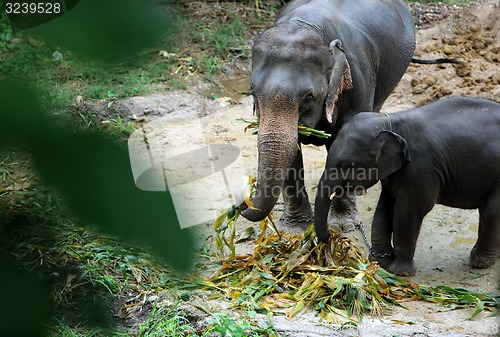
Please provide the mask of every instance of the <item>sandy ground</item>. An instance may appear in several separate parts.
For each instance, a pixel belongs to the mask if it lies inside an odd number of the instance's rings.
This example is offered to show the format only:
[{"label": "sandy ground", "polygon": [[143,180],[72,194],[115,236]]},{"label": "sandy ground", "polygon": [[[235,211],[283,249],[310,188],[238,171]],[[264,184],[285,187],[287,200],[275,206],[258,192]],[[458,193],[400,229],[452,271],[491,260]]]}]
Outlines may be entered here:
[{"label": "sandy ground", "polygon": [[[396,90],[387,101],[383,109],[388,113],[420,105],[449,95],[461,95],[499,100],[500,94],[500,7],[497,2],[488,1],[464,10],[458,10],[432,27],[418,30],[416,55],[422,57],[455,57],[464,61],[464,65],[411,65]],[[159,154],[171,158],[181,153],[203,147],[209,144],[230,144],[240,149],[237,172],[243,168],[248,174],[256,175],[257,160],[256,137],[242,131],[245,125],[236,122],[237,117],[252,119],[252,98],[237,94],[248,86],[246,78],[238,78],[221,83],[220,87],[207,92],[204,87],[182,92],[158,92],[146,97],[138,97],[122,102],[137,116],[146,117],[145,131],[150,132],[161,132],[153,125],[169,125],[170,131],[159,138],[164,147]],[[437,205],[425,219],[419,238],[415,259],[418,270],[416,275],[410,278],[411,282],[433,285],[446,285],[499,293],[500,260],[493,269],[481,270],[471,268],[468,261],[470,251],[477,237],[478,221],[478,211],[453,209]],[[332,326],[321,325],[312,310],[289,321],[281,317],[273,317],[274,326],[285,336],[334,336],[342,334],[368,336],[497,336],[499,329],[499,317],[486,317],[488,313],[483,313],[473,320],[467,320],[471,313],[471,309],[447,311],[442,307],[424,302],[412,302],[407,304],[409,309],[396,308],[393,314],[380,318],[365,317],[356,330],[346,331],[332,330]],[[315,195],[315,188],[324,167],[325,149],[306,145],[303,149],[306,172],[306,184],[310,198]],[[368,234],[380,188],[376,186],[368,191],[367,195],[358,198],[358,206]],[[210,192],[210,187],[205,191],[199,188],[211,183],[220,186],[221,179],[229,179],[219,174],[193,187],[199,196]],[[199,225],[194,228],[202,244],[211,231],[210,225]],[[258,226],[242,219],[238,223],[239,232],[249,226]],[[359,231],[347,235],[363,245]],[[251,243],[239,244],[237,249],[242,251],[251,247]],[[214,302],[212,307],[223,310],[224,304]],[[274,218],[280,218],[279,203],[274,212]],[[206,97],[216,96],[215,100]]]}]

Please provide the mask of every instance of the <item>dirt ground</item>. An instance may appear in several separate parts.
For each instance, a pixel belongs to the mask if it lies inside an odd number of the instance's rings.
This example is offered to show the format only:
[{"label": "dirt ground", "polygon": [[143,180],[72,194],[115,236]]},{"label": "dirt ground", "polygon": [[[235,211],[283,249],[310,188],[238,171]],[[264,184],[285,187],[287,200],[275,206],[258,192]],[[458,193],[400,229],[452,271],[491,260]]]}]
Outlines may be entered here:
[{"label": "dirt ground", "polygon": [[[500,100],[500,7],[498,1],[487,1],[464,8],[450,6],[433,17],[430,9],[426,20],[425,8],[413,8],[414,12],[422,11],[418,24],[424,28],[418,30],[416,55],[420,57],[455,57],[465,62],[461,65],[411,65],[398,86],[382,109],[386,112],[393,112],[427,103],[446,96],[459,95]],[[204,85],[178,92],[157,92],[147,97],[137,97],[121,102],[138,118],[145,117],[145,129],[152,123],[166,123],[173,129],[179,130],[175,139],[166,137],[164,142],[170,146],[169,157],[190,149],[204,147],[208,144],[231,144],[240,149],[240,162],[248,174],[256,175],[257,161],[256,138],[248,133],[242,133],[245,125],[236,122],[236,118],[252,119],[252,98],[242,94],[248,89],[247,77],[243,76],[223,81],[215,89]],[[482,291],[499,292],[500,262],[492,269],[482,270],[472,269],[468,261],[470,251],[477,237],[478,221],[478,212],[437,206],[425,219],[419,238],[415,259],[418,271],[410,280],[415,283],[469,288]],[[289,321],[281,317],[273,317],[273,323],[282,336],[335,336],[344,334],[373,336],[497,336],[499,329],[499,317],[486,317],[488,313],[483,313],[473,320],[469,320],[471,309],[449,311],[440,306],[425,302],[406,303],[409,309],[396,308],[391,315],[380,318],[365,317],[356,330],[340,332],[332,329],[337,327],[322,325],[312,310]],[[306,145],[303,149],[306,172],[306,184],[310,198],[315,195],[315,188],[324,167],[325,149]],[[378,186],[369,190],[367,194],[358,198],[358,207],[368,233],[375,206],[380,190]],[[202,243],[212,230],[210,225],[200,225],[193,228]],[[259,226],[242,219],[238,223],[239,232],[249,226]],[[359,231],[347,235],[363,245]],[[252,246],[251,242],[238,245],[238,250],[242,251]],[[278,203],[274,212],[274,218],[280,218],[280,207]],[[225,307],[223,303],[211,303],[213,309]],[[192,124],[195,119],[200,122]]]}]

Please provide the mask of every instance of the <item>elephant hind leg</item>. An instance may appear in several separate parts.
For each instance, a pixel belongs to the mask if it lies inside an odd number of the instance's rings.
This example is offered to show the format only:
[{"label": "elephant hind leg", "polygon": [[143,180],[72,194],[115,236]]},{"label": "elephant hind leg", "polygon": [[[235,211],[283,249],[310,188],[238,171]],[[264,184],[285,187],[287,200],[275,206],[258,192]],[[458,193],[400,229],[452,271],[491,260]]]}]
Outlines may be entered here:
[{"label": "elephant hind leg", "polygon": [[491,267],[495,264],[496,260],[500,253],[500,188],[497,188],[488,198],[484,205],[479,208],[480,219],[479,220],[479,226],[478,239],[471,252],[470,257],[470,262],[473,267],[478,268],[487,268]]}]

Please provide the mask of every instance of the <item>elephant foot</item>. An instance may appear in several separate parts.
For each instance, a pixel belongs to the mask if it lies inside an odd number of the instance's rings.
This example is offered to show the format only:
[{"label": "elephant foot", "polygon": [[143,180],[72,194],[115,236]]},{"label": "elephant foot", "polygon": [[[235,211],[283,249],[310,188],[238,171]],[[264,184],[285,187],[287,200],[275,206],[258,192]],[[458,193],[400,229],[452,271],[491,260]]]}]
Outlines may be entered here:
[{"label": "elephant foot", "polygon": [[381,267],[387,270],[388,266],[394,261],[394,257],[392,254],[388,256],[382,257],[378,256],[384,254],[380,254],[374,253],[377,255],[372,255],[374,254],[370,253],[368,259],[369,257],[369,261],[377,261],[380,266]]},{"label": "elephant foot", "polygon": [[474,246],[470,254],[470,264],[475,268],[483,269],[492,267],[495,263],[498,256],[496,255],[492,255],[486,254],[480,251],[477,247],[478,246]]},{"label": "elephant foot", "polygon": [[401,261],[397,259],[396,259],[391,263],[390,263],[386,270],[396,275],[408,277],[409,276],[414,276],[416,272],[416,268],[413,261],[408,262],[406,261]]},{"label": "elephant foot", "polygon": [[291,215],[289,214],[283,213],[279,220],[279,225],[284,228],[286,232],[298,232],[298,231],[302,232],[306,230],[309,226],[313,224],[314,220],[313,221],[312,213],[306,214],[308,213],[302,214]]},{"label": "elephant foot", "polygon": [[306,230],[309,226],[313,224],[314,220],[312,210],[310,205],[308,201],[300,201],[290,202],[286,204],[282,215],[279,220],[279,225],[283,227],[285,231],[290,232],[302,232]]},{"label": "elephant foot", "polygon": [[354,230],[362,221],[359,213],[356,207],[356,200],[355,196],[345,196],[340,198],[333,198],[330,209],[328,220],[328,224],[333,228],[339,231],[344,232],[348,232]]}]

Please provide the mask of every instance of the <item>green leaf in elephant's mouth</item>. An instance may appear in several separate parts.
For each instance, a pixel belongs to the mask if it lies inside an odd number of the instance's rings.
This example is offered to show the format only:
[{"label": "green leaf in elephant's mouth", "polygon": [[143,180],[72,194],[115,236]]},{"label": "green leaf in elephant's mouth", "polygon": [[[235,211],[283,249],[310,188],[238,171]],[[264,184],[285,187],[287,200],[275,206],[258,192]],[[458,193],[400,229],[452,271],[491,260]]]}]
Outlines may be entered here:
[{"label": "green leaf in elephant's mouth", "polygon": [[[298,133],[303,136],[312,136],[320,138],[327,138],[331,137],[331,135],[323,131],[307,127],[303,125],[298,125]],[[237,121],[242,123],[246,123],[249,125],[245,127],[244,131],[251,130],[253,135],[257,135],[259,126],[259,121],[258,119],[252,120],[246,120],[243,118],[238,118]]]}]

